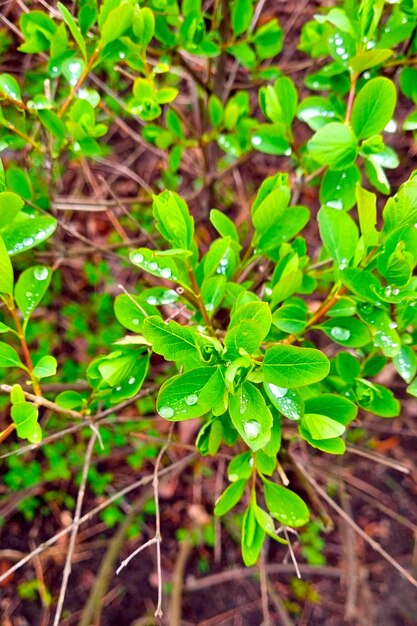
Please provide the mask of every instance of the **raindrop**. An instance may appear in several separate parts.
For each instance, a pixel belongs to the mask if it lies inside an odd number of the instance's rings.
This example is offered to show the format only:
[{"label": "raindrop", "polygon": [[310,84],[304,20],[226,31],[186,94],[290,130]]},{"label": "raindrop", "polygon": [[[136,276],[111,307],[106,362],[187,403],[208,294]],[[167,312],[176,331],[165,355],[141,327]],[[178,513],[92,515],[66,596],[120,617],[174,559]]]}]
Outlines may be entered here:
[{"label": "raindrop", "polygon": [[174,411],[173,408],[169,407],[162,407],[159,409],[159,413],[161,417],[168,418],[172,417],[174,415]]},{"label": "raindrop", "polygon": [[135,379],[136,381],[135,377],[131,377],[130,379],[129,377],[128,384],[131,385],[135,382]]},{"label": "raindrop", "polygon": [[133,320],[132,318],[132,323],[133,325],[138,326],[140,322],[139,319],[135,318]]},{"label": "raindrop", "polygon": [[171,277],[172,273],[171,269],[168,267],[164,267],[166,268],[162,268],[160,272],[162,278],[164,278],[168,279]]},{"label": "raindrop", "polygon": [[286,388],[280,387],[271,383],[269,383],[269,388],[271,392],[274,396],[278,398],[282,398],[288,393],[288,389]]},{"label": "raindrop", "polygon": [[38,266],[40,267],[35,267],[33,272],[35,279],[36,279],[40,281],[46,280],[46,277],[47,279],[49,273],[47,268],[46,267]]},{"label": "raindrop", "polygon": [[33,238],[31,237],[27,237],[25,238],[24,238],[22,243],[23,243],[24,246],[31,246],[34,242]]},{"label": "raindrop", "polygon": [[259,423],[255,421],[252,420],[245,423],[244,424],[244,431],[247,438],[251,440],[256,438],[259,434],[261,430],[261,427]]},{"label": "raindrop", "polygon": [[351,334],[349,330],[341,327],[336,326],[331,329],[330,333],[333,338],[340,341],[346,341],[349,339]]},{"label": "raindrop", "polygon": [[191,394],[185,398],[185,401],[187,405],[191,406],[195,405],[198,401],[198,396],[195,394]]},{"label": "raindrop", "polygon": [[141,264],[144,260],[144,258],[143,254],[139,253],[134,253],[131,258],[133,263]]}]

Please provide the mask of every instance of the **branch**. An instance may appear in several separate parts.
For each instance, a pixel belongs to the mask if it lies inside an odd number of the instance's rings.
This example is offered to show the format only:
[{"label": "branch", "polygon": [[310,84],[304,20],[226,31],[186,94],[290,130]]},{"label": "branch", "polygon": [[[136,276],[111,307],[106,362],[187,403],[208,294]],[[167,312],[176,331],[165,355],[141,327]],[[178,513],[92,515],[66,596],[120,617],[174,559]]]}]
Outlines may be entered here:
[{"label": "branch", "polygon": [[87,449],[83,468],[81,481],[78,493],[75,512],[72,524],[71,533],[67,555],[63,574],[63,578],[54,619],[53,626],[59,626],[60,620],[72,567],[72,559],[81,518],[81,511],[85,493],[88,474],[93,450],[97,435],[95,431],[93,430]]}]

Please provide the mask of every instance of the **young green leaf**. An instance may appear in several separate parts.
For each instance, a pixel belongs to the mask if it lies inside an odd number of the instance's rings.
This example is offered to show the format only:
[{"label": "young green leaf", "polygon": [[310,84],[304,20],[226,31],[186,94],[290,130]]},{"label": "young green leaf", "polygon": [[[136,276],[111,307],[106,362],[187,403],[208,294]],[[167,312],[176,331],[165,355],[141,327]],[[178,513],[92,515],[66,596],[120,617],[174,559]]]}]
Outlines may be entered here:
[{"label": "young green leaf", "polygon": [[11,414],[12,419],[15,424],[17,433],[18,436],[23,439],[28,439],[30,442],[35,443],[39,442],[41,437],[41,432],[37,421],[38,417],[38,410],[31,402],[22,401],[12,405]]},{"label": "young green leaf", "polygon": [[315,161],[321,165],[328,166],[333,170],[342,170],[354,163],[357,155],[357,140],[352,130],[343,124],[338,122],[331,122],[318,130],[308,143],[309,154]]},{"label": "young green leaf", "polygon": [[272,416],[260,391],[252,383],[246,382],[237,390],[236,395],[229,396],[229,406],[230,416],[234,425],[249,448],[255,451],[265,446],[268,442],[271,436]]},{"label": "young green leaf", "polygon": [[264,486],[265,500],[271,515],[281,523],[287,526],[296,527],[304,526],[309,521],[310,517],[308,508],[302,499],[295,493],[289,489],[276,484],[265,479]]},{"label": "young green leaf", "polygon": [[358,139],[364,139],[383,131],[385,127],[392,117],[395,109],[396,101],[396,91],[394,83],[390,80],[384,77],[378,77],[372,79],[367,82],[356,97],[353,106],[351,119],[352,127]]},{"label": "young green leaf", "polygon": [[256,503],[252,503],[246,510],[242,522],[242,528],[241,545],[243,561],[247,567],[250,567],[256,563],[263,545],[265,537],[265,532],[256,519],[256,515],[255,511]]},{"label": "young green leaf", "polygon": [[68,27],[83,56],[84,60],[87,61],[87,54],[86,45],[84,41],[84,38],[70,11],[61,2],[57,2],[57,7],[62,16],[64,21]]},{"label": "young green leaf", "polygon": [[15,296],[16,302],[23,315],[26,324],[30,316],[40,303],[47,290],[51,280],[52,272],[50,268],[45,266],[38,265],[29,268],[23,271],[18,280],[15,287]]},{"label": "young green leaf", "polygon": [[[217,367],[201,367],[173,377],[165,382],[162,386],[159,392],[157,402],[157,410],[160,416],[168,420],[175,421],[180,421],[201,416],[208,412],[223,397],[224,389],[217,389],[217,395],[209,386],[210,381],[217,372]],[[209,388],[212,393],[207,393]]]},{"label": "young green leaf", "polygon": [[325,354],[315,349],[298,347],[286,345],[278,345],[268,349],[265,354],[265,357],[262,365],[265,381],[283,388],[294,388],[312,384],[321,380],[326,377],[329,372],[330,366],[328,359]]},{"label": "young green leaf", "polygon": [[26,215],[26,219],[16,219],[10,224],[2,229],[1,234],[9,255],[13,256],[32,248],[49,238],[55,232],[57,225],[57,220],[50,216],[36,216],[29,219]]},{"label": "young green leaf", "polygon": [[321,238],[338,267],[341,270],[345,269],[354,256],[359,238],[358,228],[352,218],[348,214],[331,207],[322,207],[319,212],[318,217],[319,227]]},{"label": "young green leaf", "polygon": [[0,193],[0,229],[2,229],[13,221],[24,205],[23,200],[16,193],[4,191]]},{"label": "young green leaf", "polygon": [[0,238],[0,293],[5,294],[11,296],[13,293],[13,284],[14,282],[13,269],[6,246],[1,237]]},{"label": "young green leaf", "polygon": [[201,352],[204,348],[205,343],[212,345],[205,341],[196,330],[187,326],[183,326],[172,320],[167,323],[157,316],[151,316],[145,320],[143,327],[143,334],[152,346],[155,352],[162,355],[168,361],[183,361],[189,358],[196,359],[201,358]]},{"label": "young green leaf", "polygon": [[22,363],[16,350],[4,342],[0,342],[0,367],[5,368],[14,367],[18,367],[22,368],[24,367]]},{"label": "young green leaf", "polygon": [[57,361],[53,356],[47,355],[42,357],[36,364],[33,371],[34,376],[39,379],[52,376],[56,374],[57,366]]},{"label": "young green leaf", "polygon": [[302,422],[303,426],[307,428],[313,438],[317,440],[329,439],[338,437],[345,432],[345,426],[339,422],[327,416],[313,413],[309,413],[304,415]]},{"label": "young green leaf", "polygon": [[240,502],[246,487],[247,483],[247,479],[240,479],[228,486],[227,488],[221,495],[217,501],[214,511],[214,515],[218,516],[222,516],[224,515]]}]

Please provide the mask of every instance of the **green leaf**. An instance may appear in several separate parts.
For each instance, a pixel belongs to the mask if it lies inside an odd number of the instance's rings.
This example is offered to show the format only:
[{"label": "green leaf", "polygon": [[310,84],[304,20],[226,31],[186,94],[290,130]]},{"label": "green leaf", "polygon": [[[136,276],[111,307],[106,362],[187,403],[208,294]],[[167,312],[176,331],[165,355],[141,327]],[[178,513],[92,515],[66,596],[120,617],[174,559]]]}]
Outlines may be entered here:
[{"label": "green leaf", "polygon": [[285,388],[294,388],[312,384],[321,380],[326,377],[329,372],[330,365],[326,355],[315,349],[282,345],[278,345],[270,348],[266,351],[262,367],[266,382]]},{"label": "green leaf", "polygon": [[295,421],[300,419],[304,413],[304,400],[300,393],[296,390],[278,386],[272,383],[268,383],[264,382],[264,387],[267,394],[273,405],[287,418]]},{"label": "green leaf", "polygon": [[175,248],[187,250],[191,250],[194,232],[194,220],[190,215],[186,202],[177,194],[170,191],[165,191],[157,196],[153,196],[153,211],[159,232],[170,245]]},{"label": "green leaf", "polygon": [[289,489],[266,480],[264,482],[264,489],[265,499],[268,509],[273,517],[285,526],[296,527],[304,526],[310,520],[310,514],[307,506],[303,500],[294,492]]},{"label": "green leaf", "polygon": [[180,421],[201,416],[208,412],[216,403],[219,397],[223,395],[225,389],[218,389],[216,394],[209,384],[211,380],[217,371],[217,367],[201,367],[176,376],[164,382],[159,392],[157,402],[157,410],[160,416],[168,420],[175,421]]},{"label": "green leaf", "polygon": [[345,269],[354,256],[359,238],[358,228],[352,218],[346,213],[330,207],[322,207],[319,212],[318,217],[320,235],[322,240],[329,252],[331,257],[336,263],[340,270]]},{"label": "green leaf", "polygon": [[283,186],[270,192],[267,196],[257,207],[255,211],[252,211],[252,221],[254,225],[257,237],[257,244],[261,250],[266,252],[271,251],[275,251],[282,243],[290,240],[296,236],[304,227],[308,222],[310,216],[310,212],[306,207],[298,206],[288,207],[289,198],[287,189]]},{"label": "green leaf", "polygon": [[213,345],[205,341],[195,329],[187,326],[183,326],[172,320],[167,323],[157,316],[151,316],[145,320],[143,327],[143,334],[152,346],[155,352],[162,355],[168,361],[184,361],[190,358],[201,358],[200,351],[204,349],[204,344]]},{"label": "green leaf", "polygon": [[245,320],[229,329],[225,336],[224,341],[226,348],[227,348],[226,357],[232,360],[237,358],[242,354],[247,354],[252,355],[257,352],[264,338],[265,333],[261,326],[256,321],[250,320]]},{"label": "green leaf", "polygon": [[13,269],[6,246],[1,237],[0,238],[0,293],[2,293],[11,296],[13,293],[13,286],[14,282]]},{"label": "green leaf", "polygon": [[268,442],[271,436],[272,416],[260,391],[252,383],[246,382],[237,390],[236,395],[229,396],[229,406],[230,416],[235,427],[249,448],[255,451],[265,446]]},{"label": "green leaf", "polygon": [[4,342],[0,342],[0,367],[5,368],[14,367],[18,367],[22,368],[24,367],[22,363],[16,350]]},{"label": "green leaf", "polygon": [[235,225],[233,221],[226,215],[222,212],[216,209],[212,209],[210,212],[210,220],[212,224],[219,234],[223,237],[229,237],[238,244],[239,242],[239,236]]},{"label": "green leaf", "polygon": [[68,27],[83,56],[84,60],[87,61],[87,52],[86,47],[83,36],[70,11],[60,2],[58,2],[57,7],[62,16],[64,21]]},{"label": "green leaf", "polygon": [[118,6],[110,11],[106,19],[101,27],[101,36],[99,44],[102,48],[103,47],[119,38],[132,24],[133,12],[133,7],[130,3]]},{"label": "green leaf", "polygon": [[376,229],[377,218],[376,201],[376,195],[370,192],[358,185],[356,188],[356,192],[360,229],[364,241],[365,249],[376,245],[378,241],[379,237],[378,231]]},{"label": "green leaf", "polygon": [[313,438],[317,440],[329,439],[337,437],[341,435],[345,432],[345,426],[339,422],[324,415],[310,413],[304,415],[302,422],[303,426],[308,429]]},{"label": "green leaf", "polygon": [[307,306],[304,301],[293,298],[284,303],[281,307],[274,312],[272,322],[275,327],[284,332],[294,334],[299,334],[305,329],[307,322]]},{"label": "green leaf", "polygon": [[29,219],[16,219],[8,226],[2,229],[1,234],[9,255],[13,256],[32,248],[43,242],[51,236],[57,227],[57,223],[56,219],[50,216],[36,216]]},{"label": "green leaf", "polygon": [[242,524],[241,547],[244,564],[248,567],[250,567],[256,563],[259,557],[265,538],[265,532],[257,521],[255,511],[256,503],[250,505],[246,510],[243,517]]},{"label": "green leaf", "polygon": [[224,110],[222,102],[216,95],[212,94],[209,98],[208,103],[208,110],[210,121],[213,127],[216,128],[220,126],[223,119],[223,112]]},{"label": "green leaf", "polygon": [[269,86],[261,88],[259,94],[261,106],[265,114],[272,122],[281,123],[287,126],[291,126],[296,112],[298,97],[297,91],[292,80],[284,76],[276,80],[273,87]]},{"label": "green leaf", "polygon": [[52,272],[50,268],[45,266],[37,265],[24,270],[17,280],[15,291],[15,296],[16,302],[23,315],[26,323],[32,313],[37,307],[41,301],[47,290],[51,280]]},{"label": "green leaf", "polygon": [[221,495],[217,501],[214,511],[214,515],[219,516],[223,516],[235,506],[239,503],[244,493],[247,483],[247,479],[241,479],[243,480],[238,480],[227,487],[227,488]]},{"label": "green leaf", "polygon": [[270,308],[267,303],[258,301],[250,302],[237,307],[232,314],[229,326],[229,331],[238,326],[243,322],[248,321],[255,322],[260,330],[258,335],[262,337],[261,342],[267,335],[271,326],[272,318]]},{"label": "green leaf", "polygon": [[16,101],[22,102],[20,87],[18,83],[14,77],[9,74],[3,73],[0,76],[0,99],[1,97],[1,92],[10,98]]},{"label": "green leaf", "polygon": [[327,170],[323,177],[320,189],[320,201],[326,205],[341,210],[349,210],[354,206],[356,198],[355,193],[357,183],[361,181],[361,174],[359,169],[355,164],[342,171],[337,171]]},{"label": "green leaf", "polygon": [[[332,394],[323,394],[316,397],[306,399],[305,407],[306,413],[324,415],[340,423],[345,426],[349,425],[356,417],[358,410],[355,404],[343,396]],[[346,355],[346,353],[339,353],[339,355]]]},{"label": "green leaf", "polygon": [[257,29],[253,37],[257,56],[262,60],[274,57],[282,50],[283,42],[283,32],[277,19],[272,19],[261,26]]},{"label": "green leaf", "polygon": [[369,412],[385,418],[390,418],[398,416],[401,409],[401,405],[390,390],[380,385],[366,381],[362,378],[356,385],[356,391],[357,401],[360,407]]},{"label": "green leaf", "polygon": [[83,404],[84,400],[83,396],[79,393],[75,391],[71,390],[66,391],[62,392],[56,397],[55,401],[60,407],[73,410],[76,410],[81,408]]},{"label": "green leaf", "polygon": [[251,451],[247,451],[236,456],[232,458],[229,464],[228,469],[228,478],[230,482],[235,482],[242,479],[246,480],[250,478],[253,472],[253,456]]},{"label": "green leaf", "polygon": [[252,0],[233,0],[231,4],[231,21],[233,33],[236,38],[243,33],[249,28],[253,15],[253,4]]},{"label": "green leaf", "polygon": [[15,404],[19,402],[24,402],[25,400],[25,395],[22,388],[19,384],[14,384],[10,392],[10,400],[12,404]]},{"label": "green leaf", "polygon": [[346,445],[343,439],[339,437],[328,439],[319,440],[312,437],[309,431],[300,424],[299,428],[299,432],[302,438],[310,444],[313,447],[330,454],[341,455],[345,453],[346,449]]},{"label": "green leaf", "polygon": [[327,166],[333,170],[342,170],[354,163],[357,155],[357,140],[351,129],[339,122],[331,122],[318,130],[308,143],[308,148],[310,156],[319,164]]},{"label": "green leaf", "polygon": [[201,294],[204,306],[208,314],[209,318],[211,318],[221,303],[225,295],[227,282],[226,277],[222,275],[214,276],[204,280],[201,290]]},{"label": "green leaf", "polygon": [[381,77],[377,77],[367,82],[356,97],[353,106],[351,120],[352,127],[358,139],[364,139],[383,131],[388,122],[391,120],[394,113],[396,102],[396,90],[393,82],[387,78]]},{"label": "green leaf", "polygon": [[400,351],[393,359],[393,363],[395,368],[397,372],[403,379],[406,383],[410,383],[415,376],[417,372],[417,359],[416,355],[412,349],[408,346],[402,346]]},{"label": "green leaf", "polygon": [[383,211],[384,227],[384,232],[389,232],[403,226],[407,226],[411,224],[417,223],[417,176],[413,175],[409,180],[402,184],[398,192],[392,198],[388,199]]},{"label": "green leaf", "polygon": [[116,318],[122,326],[133,332],[140,333],[143,327],[143,323],[146,317],[158,315],[158,310],[147,301],[146,296],[141,294],[140,296],[123,294],[119,294],[115,299],[114,306],[114,311]]},{"label": "green leaf", "polygon": [[349,64],[350,69],[357,74],[360,74],[366,70],[381,65],[393,55],[393,51],[388,49],[377,49],[375,50],[370,50],[356,55],[350,59]]},{"label": "green leaf", "polygon": [[327,320],[318,326],[323,332],[335,342],[346,347],[357,348],[367,345],[371,340],[371,336],[366,325],[359,320],[353,317],[338,317]]},{"label": "green leaf", "polygon": [[57,367],[57,363],[56,359],[52,356],[47,355],[42,357],[36,364],[33,371],[34,376],[39,379],[52,376],[56,374]]},{"label": "green leaf", "polygon": [[236,270],[239,260],[238,250],[240,249],[240,245],[239,245],[229,237],[223,237],[223,238],[215,240],[211,245],[203,260],[204,274],[205,279],[213,275],[223,275],[230,279]]},{"label": "green leaf", "polygon": [[[347,383],[351,383],[355,378],[359,376],[361,370],[359,361],[354,356],[347,352],[339,352],[336,357],[336,366],[337,372],[342,379]],[[325,410],[323,414],[327,414]],[[313,410],[312,412],[317,412]]]},{"label": "green leaf", "polygon": [[37,421],[38,417],[38,409],[30,402],[23,401],[15,404],[11,407],[11,416],[16,428],[17,434],[20,438],[29,440],[30,441],[38,441],[38,425]]},{"label": "green leaf", "polygon": [[130,253],[130,259],[132,263],[147,272],[161,279],[168,280],[178,283],[186,288],[190,288],[190,280],[187,269],[186,263],[191,253],[186,250],[174,250],[160,251],[150,250],[146,248],[140,248]]},{"label": "green leaf", "polygon": [[0,229],[2,229],[12,222],[23,207],[24,203],[22,199],[16,193],[4,191],[0,193]]},{"label": "green leaf", "polygon": [[254,148],[260,152],[273,155],[282,156],[291,154],[291,150],[289,142],[286,136],[286,132],[285,125],[281,123],[275,123],[273,124],[259,124],[256,128],[251,140]]},{"label": "green leaf", "polygon": [[332,104],[328,99],[318,96],[311,96],[306,98],[299,104],[297,112],[297,117],[309,126],[312,130],[316,131],[327,124],[332,120],[339,119],[340,117]]}]

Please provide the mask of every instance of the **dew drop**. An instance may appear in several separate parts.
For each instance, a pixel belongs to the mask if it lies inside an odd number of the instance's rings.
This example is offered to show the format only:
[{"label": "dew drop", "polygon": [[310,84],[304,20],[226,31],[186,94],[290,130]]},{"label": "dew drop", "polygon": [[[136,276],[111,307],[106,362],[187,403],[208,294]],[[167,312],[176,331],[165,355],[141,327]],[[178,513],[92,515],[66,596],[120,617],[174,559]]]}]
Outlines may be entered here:
[{"label": "dew drop", "polygon": [[33,274],[35,278],[36,279],[40,281],[46,280],[48,276],[48,270],[46,267],[38,266],[40,267],[35,267],[34,270]]},{"label": "dew drop", "polygon": [[158,263],[154,261],[153,261],[148,264],[148,269],[151,271],[155,271],[159,269]]},{"label": "dew drop", "polygon": [[137,254],[133,254],[131,258],[133,263],[141,264],[143,262],[144,258],[144,256],[140,253],[135,253]]},{"label": "dew drop", "polygon": [[251,440],[256,438],[259,434],[261,430],[261,427],[259,423],[253,420],[249,421],[244,423],[244,431],[247,438]]},{"label": "dew drop", "polygon": [[284,397],[288,392],[287,388],[280,387],[271,383],[269,383],[269,388],[271,392],[275,397],[280,398]]},{"label": "dew drop", "polygon": [[185,398],[185,401],[187,405],[192,406],[196,404],[198,400],[198,396],[195,394],[191,394]]},{"label": "dew drop", "polygon": [[349,339],[351,334],[349,330],[341,327],[336,326],[331,329],[330,333],[333,338],[340,341],[346,341]]},{"label": "dew drop", "polygon": [[136,381],[135,377],[131,377],[130,379],[129,377],[128,384],[131,385],[135,382],[135,379]]},{"label": "dew drop", "polygon": [[132,318],[132,323],[133,325],[138,326],[139,324],[140,323],[138,318],[134,318],[133,320]]},{"label": "dew drop", "polygon": [[164,406],[166,407],[161,407],[159,410],[159,415],[162,417],[167,418],[171,418],[174,414],[174,412],[173,408]]},{"label": "dew drop", "polygon": [[162,278],[168,279],[171,277],[172,273],[171,269],[168,267],[164,267],[166,268],[162,268],[160,273]]},{"label": "dew drop", "polygon": [[22,243],[23,243],[24,246],[31,246],[34,242],[33,238],[31,237],[27,237],[25,238],[24,238]]}]

